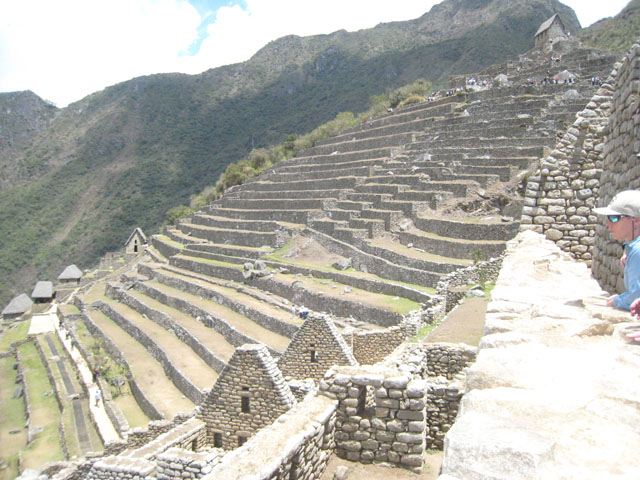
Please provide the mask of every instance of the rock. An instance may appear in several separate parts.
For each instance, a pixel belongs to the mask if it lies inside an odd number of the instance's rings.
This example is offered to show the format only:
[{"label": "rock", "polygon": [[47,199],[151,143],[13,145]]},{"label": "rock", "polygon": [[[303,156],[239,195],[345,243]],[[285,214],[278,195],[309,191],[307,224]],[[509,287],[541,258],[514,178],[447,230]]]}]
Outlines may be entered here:
[{"label": "rock", "polygon": [[343,271],[351,267],[352,266],[351,259],[349,258],[340,258],[339,260],[333,263],[332,267],[338,270]]},{"label": "rock", "polygon": [[346,480],[348,477],[348,467],[346,466],[342,465],[337,467],[334,473],[333,479],[336,480]]},{"label": "rock", "polygon": [[12,398],[16,399],[22,397],[23,393],[23,387],[21,386],[19,386],[15,388],[13,393]]},{"label": "rock", "polygon": [[255,270],[262,271],[266,270],[267,268],[266,264],[262,260],[258,260],[254,263],[253,267]]},{"label": "rock", "polygon": [[253,266],[254,265],[250,262],[245,262],[243,265],[243,267],[245,271],[249,271],[252,270]]}]

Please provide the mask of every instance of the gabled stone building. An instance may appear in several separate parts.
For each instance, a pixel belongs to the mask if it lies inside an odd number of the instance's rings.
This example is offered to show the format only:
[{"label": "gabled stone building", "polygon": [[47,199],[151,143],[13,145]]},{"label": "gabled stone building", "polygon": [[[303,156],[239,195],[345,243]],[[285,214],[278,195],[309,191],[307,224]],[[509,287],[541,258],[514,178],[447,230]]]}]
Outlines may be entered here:
[{"label": "gabled stone building", "polygon": [[284,376],[290,376],[297,379],[311,378],[317,381],[321,379],[329,368],[334,365],[345,365],[354,366],[358,364],[350,348],[329,317],[316,315],[307,319],[303,325],[296,333],[279,361],[278,366]]},{"label": "gabled stone building", "polygon": [[207,443],[217,448],[233,449],[241,445],[258,430],[270,424],[296,404],[295,398],[275,362],[264,345],[246,344],[237,348],[204,401],[201,408],[200,417],[206,424]]},{"label": "gabled stone building", "polygon": [[8,320],[17,318],[28,312],[33,304],[33,302],[29,296],[23,293],[12,299],[9,303],[2,311],[2,316],[4,320]]},{"label": "gabled stone building", "polygon": [[58,277],[58,281],[62,284],[74,284],[79,285],[83,275],[81,270],[74,264],[73,264],[66,267],[63,271]]},{"label": "gabled stone building", "polygon": [[35,303],[47,303],[52,301],[55,297],[55,293],[52,281],[38,281],[35,286],[32,292],[31,297]]},{"label": "gabled stone building", "polygon": [[535,35],[535,47],[539,48],[543,48],[546,46],[550,46],[557,41],[568,37],[567,30],[559,14],[554,14],[553,16],[541,24]]},{"label": "gabled stone building", "polygon": [[125,244],[125,254],[136,254],[140,252],[148,243],[147,237],[138,226],[132,233],[128,239]]}]

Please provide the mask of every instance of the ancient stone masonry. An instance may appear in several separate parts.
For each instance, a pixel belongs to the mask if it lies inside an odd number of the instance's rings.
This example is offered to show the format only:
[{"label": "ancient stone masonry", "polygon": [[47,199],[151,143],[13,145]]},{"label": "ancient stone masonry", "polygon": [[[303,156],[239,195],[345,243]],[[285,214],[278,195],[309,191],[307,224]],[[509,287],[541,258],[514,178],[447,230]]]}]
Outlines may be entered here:
[{"label": "ancient stone masonry", "polygon": [[320,393],[338,400],[335,438],[337,455],[343,458],[364,463],[370,463],[374,461],[387,462],[407,468],[421,469],[423,464],[422,455],[425,449],[426,409],[427,382],[421,379],[415,380],[396,369],[384,369],[377,367],[334,367],[328,371],[320,385]]},{"label": "ancient stone masonry", "polygon": [[226,449],[232,449],[241,445],[259,429],[271,423],[279,416],[291,408],[296,402],[280,371],[264,345],[254,345],[248,344],[237,348],[203,403],[199,415],[207,425],[207,444]]},{"label": "ancient stone masonry", "polygon": [[[600,196],[597,206],[605,206],[618,191],[640,188],[640,41],[636,41],[632,48],[616,67],[617,74],[615,90],[613,94],[611,114],[603,154],[604,159],[603,170],[600,180]],[[619,261],[622,251],[620,243],[612,240],[602,220],[596,226],[593,268],[593,274],[603,287],[611,292],[620,292],[624,290],[622,270]]]},{"label": "ancient stone masonry", "polygon": [[[598,220],[592,210],[596,205],[599,189],[599,180],[603,164],[604,137],[608,129],[609,116],[611,112],[611,102],[615,80],[615,71],[596,92],[584,110],[578,113],[575,121],[550,154],[543,160],[533,176],[529,178],[521,221],[523,230],[528,229],[541,233],[578,259],[590,262],[593,256],[593,250],[595,231]],[[571,90],[564,94],[569,95]]]},{"label": "ancient stone masonry", "polygon": [[407,338],[406,332],[404,326],[398,326],[380,330],[349,330],[342,333],[345,340],[350,346],[354,356],[358,363],[362,365],[372,365],[381,361],[385,358]]},{"label": "ancient stone masonry", "polygon": [[357,365],[354,355],[342,336],[338,331],[331,319],[323,315],[312,315],[304,323],[292,339],[283,355],[278,362],[278,366],[283,375],[299,379],[311,378],[319,381],[330,367],[334,365]]}]

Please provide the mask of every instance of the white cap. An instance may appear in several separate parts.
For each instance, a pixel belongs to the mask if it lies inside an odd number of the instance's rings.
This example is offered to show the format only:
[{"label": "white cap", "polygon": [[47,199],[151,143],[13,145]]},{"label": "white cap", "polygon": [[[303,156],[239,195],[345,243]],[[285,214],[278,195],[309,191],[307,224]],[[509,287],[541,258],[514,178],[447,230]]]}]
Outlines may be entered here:
[{"label": "white cap", "polygon": [[603,215],[623,215],[640,218],[640,190],[628,190],[620,192],[614,196],[608,206],[592,209],[595,213]]}]

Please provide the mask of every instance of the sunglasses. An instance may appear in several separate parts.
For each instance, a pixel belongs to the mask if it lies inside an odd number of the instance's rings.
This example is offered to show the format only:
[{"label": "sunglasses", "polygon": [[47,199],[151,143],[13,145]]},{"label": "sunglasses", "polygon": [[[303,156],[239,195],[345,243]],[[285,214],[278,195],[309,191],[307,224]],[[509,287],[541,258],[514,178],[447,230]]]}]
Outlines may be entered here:
[{"label": "sunglasses", "polygon": [[610,223],[617,223],[621,218],[625,217],[625,215],[607,215],[607,218]]}]

